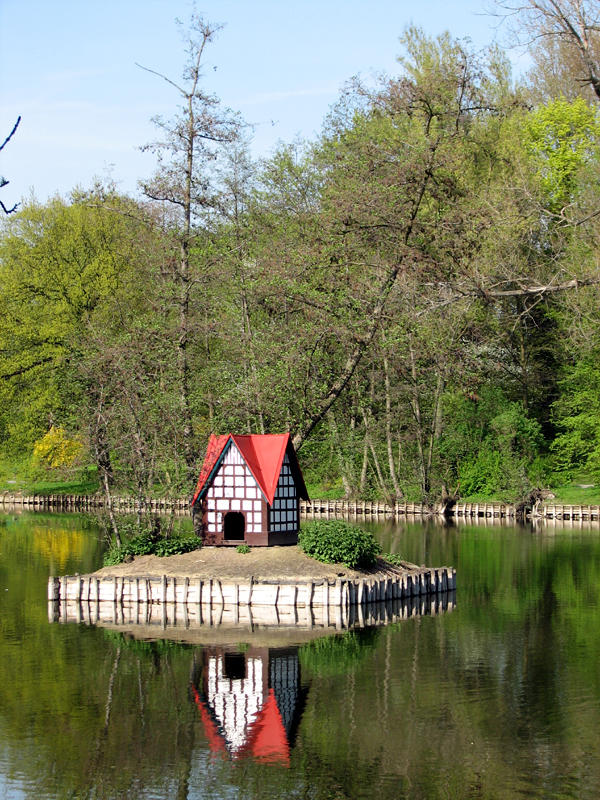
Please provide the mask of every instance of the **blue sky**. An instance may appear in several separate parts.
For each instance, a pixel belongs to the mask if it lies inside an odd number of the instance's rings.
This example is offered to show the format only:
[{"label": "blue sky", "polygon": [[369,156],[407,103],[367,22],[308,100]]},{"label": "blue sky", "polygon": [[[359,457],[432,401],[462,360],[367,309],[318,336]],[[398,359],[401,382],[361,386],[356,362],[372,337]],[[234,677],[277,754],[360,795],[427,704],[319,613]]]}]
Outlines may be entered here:
[{"label": "blue sky", "polygon": [[[178,80],[184,58],[175,18],[188,19],[191,8],[189,0],[0,0],[0,133],[2,140],[20,113],[23,119],[18,133],[0,155],[0,172],[12,181],[1,193],[6,205],[33,194],[42,201],[56,193],[65,195],[76,186],[88,187],[96,176],[113,178],[123,191],[135,193],[137,181],[153,173],[153,156],[139,152],[138,147],[156,137],[150,118],[158,113],[168,118],[176,109],[178,97],[166,83],[135,66],[135,61]],[[206,86],[254,126],[253,153],[257,156],[269,155],[279,139],[288,142],[297,136],[314,138],[345,81],[355,74],[395,73],[400,34],[412,22],[434,35],[447,29],[457,37],[470,37],[476,46],[483,46],[498,38],[497,20],[486,14],[486,0],[421,0],[420,4],[401,0],[197,0],[197,10],[207,19],[225,26],[207,53]]]}]

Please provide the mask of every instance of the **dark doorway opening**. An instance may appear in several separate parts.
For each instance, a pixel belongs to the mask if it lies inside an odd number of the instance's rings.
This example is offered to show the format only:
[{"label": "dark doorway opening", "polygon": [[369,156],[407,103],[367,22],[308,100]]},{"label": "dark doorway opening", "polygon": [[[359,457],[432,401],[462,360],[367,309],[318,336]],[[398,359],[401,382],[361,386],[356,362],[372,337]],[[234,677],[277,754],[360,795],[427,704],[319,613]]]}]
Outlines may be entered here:
[{"label": "dark doorway opening", "polygon": [[245,532],[245,518],[243,513],[239,512],[227,512],[224,517],[224,539],[229,540],[244,540]]},{"label": "dark doorway opening", "polygon": [[224,657],[224,673],[225,677],[231,680],[246,678],[246,659],[244,654],[232,653],[226,653]]}]

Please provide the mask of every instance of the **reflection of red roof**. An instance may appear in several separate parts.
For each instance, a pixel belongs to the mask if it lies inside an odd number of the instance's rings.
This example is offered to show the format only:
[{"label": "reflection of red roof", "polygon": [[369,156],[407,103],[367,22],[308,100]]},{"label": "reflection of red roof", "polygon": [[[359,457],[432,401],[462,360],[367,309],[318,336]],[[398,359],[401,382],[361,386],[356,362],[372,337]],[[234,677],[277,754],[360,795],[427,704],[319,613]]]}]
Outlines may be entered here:
[{"label": "reflection of red roof", "polygon": [[284,434],[218,435],[211,434],[192,504],[194,504],[205,488],[230,440],[235,444],[256,480],[268,503],[272,505],[285,453],[287,452],[299,496],[305,499],[309,499],[289,433]]},{"label": "reflection of red roof", "polygon": [[[279,763],[289,767],[290,749],[286,731],[273,688],[271,688],[266,701],[263,705],[255,719],[249,727],[246,741],[244,745],[234,756],[239,757],[249,756],[257,760],[269,763]],[[225,738],[216,725],[205,702],[202,701],[196,689],[192,687],[195,702],[200,712],[201,718],[210,749],[214,753],[224,754],[226,750]]]},{"label": "reflection of red roof", "polygon": [[247,741],[239,755],[246,755],[265,762],[274,763],[281,763],[289,767],[290,749],[286,731],[273,688],[270,688],[268,696],[259,713],[249,729]]},{"label": "reflection of red roof", "polygon": [[194,700],[200,712],[201,718],[210,748],[213,753],[225,753],[225,742],[216,725],[206,705],[201,699],[195,687],[192,685]]}]

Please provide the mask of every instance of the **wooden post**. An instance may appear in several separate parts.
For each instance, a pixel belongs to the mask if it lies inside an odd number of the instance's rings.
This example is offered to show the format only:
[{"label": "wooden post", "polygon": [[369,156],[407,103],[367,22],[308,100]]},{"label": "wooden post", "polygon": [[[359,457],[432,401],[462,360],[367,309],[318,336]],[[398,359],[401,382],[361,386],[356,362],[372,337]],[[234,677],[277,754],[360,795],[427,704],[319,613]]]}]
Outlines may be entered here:
[{"label": "wooden post", "polygon": [[60,579],[56,577],[50,576],[48,580],[48,601],[59,601],[60,597]]}]

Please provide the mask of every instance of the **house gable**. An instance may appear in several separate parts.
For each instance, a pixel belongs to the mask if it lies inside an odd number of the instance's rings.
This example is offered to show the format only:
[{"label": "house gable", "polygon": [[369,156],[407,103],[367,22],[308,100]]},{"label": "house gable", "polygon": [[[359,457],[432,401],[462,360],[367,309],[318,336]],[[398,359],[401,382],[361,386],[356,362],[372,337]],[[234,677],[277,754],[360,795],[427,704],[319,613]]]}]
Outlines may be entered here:
[{"label": "house gable", "polygon": [[264,528],[263,511],[264,500],[261,489],[235,444],[231,440],[214,465],[205,493],[206,505],[205,526],[210,539],[223,530],[224,515],[230,512],[243,512],[245,519],[245,533],[250,534],[260,534],[265,532]]}]

